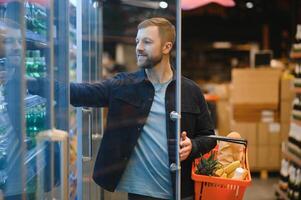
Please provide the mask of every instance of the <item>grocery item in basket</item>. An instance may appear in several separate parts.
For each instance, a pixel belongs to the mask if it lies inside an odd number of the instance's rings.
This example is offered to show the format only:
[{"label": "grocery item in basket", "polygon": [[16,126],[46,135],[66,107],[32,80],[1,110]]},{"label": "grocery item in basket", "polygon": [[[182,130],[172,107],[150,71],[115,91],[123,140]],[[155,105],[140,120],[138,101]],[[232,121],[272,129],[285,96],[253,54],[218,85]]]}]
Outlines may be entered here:
[{"label": "grocery item in basket", "polygon": [[227,178],[232,178],[234,174],[234,172],[236,169],[236,168],[240,167],[240,161],[235,161],[226,166],[224,166],[216,170],[214,173],[215,176]]},{"label": "grocery item in basket", "polygon": [[240,161],[235,161],[231,163],[225,167],[224,168],[225,173],[230,174],[234,171],[236,170],[236,168],[240,167]]},{"label": "grocery item in basket", "polygon": [[[245,160],[244,153],[244,146],[241,144],[232,143],[228,142],[220,141],[222,142],[219,142],[218,154],[217,156],[218,160],[222,165],[226,166],[233,162],[238,160],[239,161],[242,163],[244,163],[244,158]],[[227,137],[232,138],[236,138],[240,139],[241,137],[239,133],[235,132],[231,132],[231,133],[227,135]]]},{"label": "grocery item in basket", "polygon": [[215,152],[211,152],[210,156],[206,160],[206,158],[202,156],[201,159],[197,165],[196,164],[196,169],[195,173],[198,174],[210,176],[214,175],[214,172],[218,169],[222,167],[222,166],[218,161],[216,158],[216,154]]},{"label": "grocery item in basket", "polygon": [[236,168],[234,172],[234,177],[233,175],[232,179],[241,180],[245,180],[246,176],[247,176],[248,172],[247,170],[240,167],[239,167],[237,168]]}]

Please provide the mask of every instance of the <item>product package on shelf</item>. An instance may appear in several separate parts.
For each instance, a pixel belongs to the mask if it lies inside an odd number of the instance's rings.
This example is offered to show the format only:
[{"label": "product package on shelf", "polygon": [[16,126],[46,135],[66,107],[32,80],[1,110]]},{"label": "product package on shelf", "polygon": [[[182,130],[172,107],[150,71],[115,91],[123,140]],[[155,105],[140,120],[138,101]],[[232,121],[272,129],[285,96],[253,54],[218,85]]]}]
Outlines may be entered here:
[{"label": "product package on shelf", "polygon": [[285,196],[289,199],[295,200],[299,200],[301,198],[300,194],[301,188],[301,171],[300,166],[297,165],[293,162],[291,162],[285,159],[282,160],[282,161],[280,173],[280,179],[278,183],[278,186],[281,191],[283,191]]}]

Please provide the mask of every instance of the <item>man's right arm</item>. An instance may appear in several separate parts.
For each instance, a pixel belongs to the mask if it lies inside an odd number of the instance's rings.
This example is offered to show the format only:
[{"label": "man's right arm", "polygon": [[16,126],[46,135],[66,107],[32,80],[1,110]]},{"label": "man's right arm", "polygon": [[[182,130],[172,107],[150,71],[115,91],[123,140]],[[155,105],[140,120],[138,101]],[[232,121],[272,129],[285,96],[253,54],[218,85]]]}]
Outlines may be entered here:
[{"label": "man's right arm", "polygon": [[80,107],[78,106],[93,107],[103,107],[108,106],[110,93],[110,89],[112,81],[113,80],[108,80],[98,83],[70,83],[70,102],[73,106]]},{"label": "man's right arm", "polygon": [[[70,103],[74,106],[78,107],[82,106],[87,107],[103,107],[108,106],[110,93],[110,89],[115,79],[110,79],[97,83],[70,83]],[[29,93],[41,96],[45,96],[45,87],[50,84],[48,79],[41,78],[39,79],[28,79],[27,84]],[[66,95],[68,85],[66,83],[62,83],[57,81],[55,81],[54,87],[56,99]]]}]

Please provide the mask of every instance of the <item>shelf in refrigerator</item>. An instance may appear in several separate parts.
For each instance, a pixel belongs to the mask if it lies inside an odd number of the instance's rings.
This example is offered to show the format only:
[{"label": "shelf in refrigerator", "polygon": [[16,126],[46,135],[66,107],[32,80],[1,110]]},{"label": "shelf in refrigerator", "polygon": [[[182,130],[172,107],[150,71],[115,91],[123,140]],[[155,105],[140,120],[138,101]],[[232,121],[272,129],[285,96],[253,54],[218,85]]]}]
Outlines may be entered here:
[{"label": "shelf in refrigerator", "polygon": [[42,47],[46,47],[48,46],[48,42],[46,37],[33,32],[29,30],[27,30],[26,33],[26,41],[32,43],[33,43],[37,46]]},{"label": "shelf in refrigerator", "polygon": [[46,99],[37,95],[29,95],[27,96],[26,96],[25,100],[25,104],[26,108],[35,107],[33,106],[41,105],[46,103]]}]

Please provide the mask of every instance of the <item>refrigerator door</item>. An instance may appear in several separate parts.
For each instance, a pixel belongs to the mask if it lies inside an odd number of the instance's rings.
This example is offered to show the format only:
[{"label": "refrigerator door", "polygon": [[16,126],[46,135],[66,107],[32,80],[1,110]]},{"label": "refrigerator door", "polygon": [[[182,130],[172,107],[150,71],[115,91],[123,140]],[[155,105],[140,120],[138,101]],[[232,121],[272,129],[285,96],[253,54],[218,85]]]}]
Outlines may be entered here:
[{"label": "refrigerator door", "polygon": [[0,196],[5,199],[14,198],[21,198],[26,196],[23,191],[26,187],[28,178],[25,173],[25,168],[24,164],[28,159],[30,155],[26,148],[24,141],[26,141],[26,134],[24,122],[26,100],[24,102],[25,86],[24,88],[25,81],[23,77],[25,70],[24,66],[25,44],[25,31],[22,25],[21,14],[24,10],[20,2],[5,2],[1,1],[0,6]]},{"label": "refrigerator door", "polygon": [[[98,4],[87,0],[80,0],[75,3],[71,3],[76,17],[77,18],[72,20],[76,25],[76,78],[77,82],[86,82],[93,83],[101,80],[101,67],[102,35],[102,22],[101,17],[102,11]],[[77,199],[101,199],[102,192],[100,187],[95,184],[92,178],[94,163],[99,144],[101,140],[102,126],[102,112],[100,108],[76,108],[77,126]]]},{"label": "refrigerator door", "polygon": [[[56,62],[67,62],[69,58],[58,57],[55,61],[55,44],[58,44],[60,37],[66,37],[61,35],[59,24],[56,20],[54,7],[63,9],[61,5],[51,0],[25,0],[21,1],[9,0],[2,0],[0,4],[0,66],[0,111],[0,183],[0,194],[6,199],[68,199],[68,162],[68,149],[69,137],[67,133],[53,128],[68,130],[68,121],[61,121],[69,116],[56,115],[54,110],[60,108],[61,113],[68,109],[69,100],[68,89],[59,93],[64,94],[61,100],[56,98],[54,79],[57,72]],[[68,86],[68,74],[64,73],[60,79]]]}]

